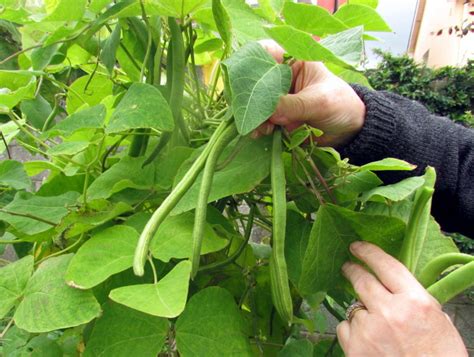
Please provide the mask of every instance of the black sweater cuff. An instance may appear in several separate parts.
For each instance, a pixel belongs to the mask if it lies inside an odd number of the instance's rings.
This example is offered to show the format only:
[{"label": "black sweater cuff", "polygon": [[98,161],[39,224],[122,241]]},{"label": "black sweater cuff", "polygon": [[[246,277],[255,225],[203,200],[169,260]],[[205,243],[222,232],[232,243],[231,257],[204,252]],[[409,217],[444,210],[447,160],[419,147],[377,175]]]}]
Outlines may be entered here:
[{"label": "black sweater cuff", "polygon": [[362,165],[369,162],[380,160],[386,157],[390,156],[391,149],[393,146],[393,140],[397,131],[396,108],[394,108],[394,103],[383,95],[377,92],[356,84],[352,84],[351,86],[365,104],[366,110],[366,115],[364,125],[362,129],[354,139],[339,150],[342,156],[349,158],[351,163],[357,165]]}]

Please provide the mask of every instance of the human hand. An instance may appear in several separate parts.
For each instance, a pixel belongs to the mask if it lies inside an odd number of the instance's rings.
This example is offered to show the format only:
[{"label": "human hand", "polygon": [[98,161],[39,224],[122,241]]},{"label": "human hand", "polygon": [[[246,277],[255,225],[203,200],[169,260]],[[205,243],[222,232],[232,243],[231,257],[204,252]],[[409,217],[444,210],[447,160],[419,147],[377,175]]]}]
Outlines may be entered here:
[{"label": "human hand", "polygon": [[439,303],[427,292],[401,263],[376,246],[365,242],[357,242],[352,244],[350,248],[353,255],[361,260],[373,271],[375,276],[359,265],[351,262],[346,263],[343,267],[343,273],[352,284],[360,299],[367,309],[354,311],[352,321],[343,321],[337,327],[337,336],[342,347],[347,356],[431,356],[449,357],[467,356],[467,352],[459,334],[447,315],[442,311]]},{"label": "human hand", "polygon": [[[271,134],[274,124],[285,126],[290,131],[305,123],[323,131],[324,135],[316,139],[320,145],[337,147],[348,143],[361,129],[364,123],[365,115],[365,105],[359,97],[347,83],[333,74],[321,62],[308,62],[298,61],[292,65],[293,79],[291,93],[281,98],[276,110],[269,120],[258,129],[258,134]],[[284,50],[276,42],[269,40],[259,42],[279,63],[283,61]]]}]

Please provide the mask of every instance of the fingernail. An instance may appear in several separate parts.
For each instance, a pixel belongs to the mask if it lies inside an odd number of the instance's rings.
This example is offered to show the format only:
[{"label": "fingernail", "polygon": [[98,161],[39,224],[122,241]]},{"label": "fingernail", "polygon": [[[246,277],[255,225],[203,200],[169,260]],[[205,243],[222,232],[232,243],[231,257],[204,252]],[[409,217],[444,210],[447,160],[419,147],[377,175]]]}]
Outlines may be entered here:
[{"label": "fingernail", "polygon": [[274,130],[274,126],[270,124],[267,124],[264,130],[264,134],[266,135],[270,135],[273,131]]},{"label": "fingernail", "polygon": [[351,263],[352,262],[347,261],[349,262],[345,262],[342,267],[343,268],[341,268],[344,273],[345,273],[350,269]]},{"label": "fingernail", "polygon": [[357,242],[353,242],[350,246],[350,250],[353,252],[357,252],[363,245],[363,242],[359,241],[355,241]]}]

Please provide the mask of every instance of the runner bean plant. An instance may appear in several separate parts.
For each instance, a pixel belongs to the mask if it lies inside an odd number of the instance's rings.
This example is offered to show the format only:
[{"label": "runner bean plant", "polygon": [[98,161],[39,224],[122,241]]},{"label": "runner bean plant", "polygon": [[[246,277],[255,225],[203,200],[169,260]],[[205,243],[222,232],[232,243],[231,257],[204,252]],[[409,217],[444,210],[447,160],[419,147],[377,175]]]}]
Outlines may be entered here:
[{"label": "runner bean plant", "polygon": [[[348,82],[369,85],[359,69],[364,53],[364,40],[375,40],[372,31],[392,31],[376,11],[377,0],[351,0],[333,15],[321,7],[281,0],[261,0],[253,8],[242,0],[47,0],[41,1],[1,0],[0,81],[0,148],[5,159],[0,162],[0,248],[13,248],[18,260],[0,262],[1,355],[70,356],[309,356],[342,355],[336,340],[312,339],[313,333],[325,334],[327,326],[325,310],[341,321],[344,309],[357,297],[339,269],[350,258],[349,243],[359,240],[372,242],[402,261],[442,304],[473,284],[473,256],[460,254],[450,239],[444,236],[429,213],[436,175],[432,167],[423,172],[412,164],[391,158],[357,167],[331,148],[318,146],[319,129],[303,126],[291,132],[280,127],[271,135],[253,139],[251,133],[273,113],[280,98],[291,91],[291,63],[296,60],[323,61],[330,70]],[[287,51],[283,63],[277,63],[257,41],[268,38],[275,40]],[[402,181],[385,186],[378,174],[386,170],[417,171]],[[31,154],[31,159],[22,162],[8,144],[15,143]]]}]

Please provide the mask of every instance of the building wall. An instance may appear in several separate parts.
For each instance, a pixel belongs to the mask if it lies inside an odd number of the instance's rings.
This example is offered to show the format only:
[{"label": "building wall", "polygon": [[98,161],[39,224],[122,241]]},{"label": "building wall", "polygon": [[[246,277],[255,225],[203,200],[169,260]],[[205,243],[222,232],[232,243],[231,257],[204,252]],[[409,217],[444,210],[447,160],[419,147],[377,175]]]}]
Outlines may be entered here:
[{"label": "building wall", "polygon": [[[473,22],[474,17],[469,12],[474,10],[474,1],[456,0],[425,0],[418,3],[424,3],[424,10],[418,24],[419,28],[416,29],[417,23],[413,32],[413,36],[417,36],[416,39],[412,39],[409,51],[415,60],[426,63],[429,67],[439,67],[447,65],[460,66],[464,65],[469,58],[474,58],[474,33],[469,33],[462,38],[457,37],[454,31],[455,25],[460,27],[467,21]],[[449,34],[450,28],[454,30]]]}]

